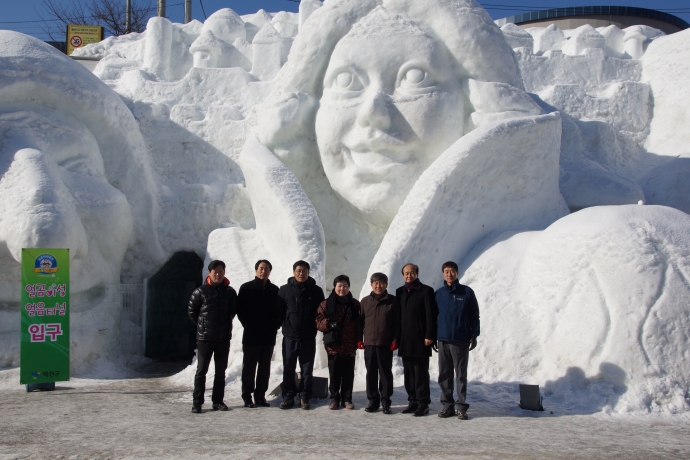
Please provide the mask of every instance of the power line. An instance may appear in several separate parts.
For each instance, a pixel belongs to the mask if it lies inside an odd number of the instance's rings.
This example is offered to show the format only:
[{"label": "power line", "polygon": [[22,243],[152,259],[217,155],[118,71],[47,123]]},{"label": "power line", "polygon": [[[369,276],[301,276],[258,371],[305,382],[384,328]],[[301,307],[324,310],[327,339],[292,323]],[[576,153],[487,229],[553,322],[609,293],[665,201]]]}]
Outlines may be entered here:
[{"label": "power line", "polygon": [[[0,24],[21,24],[36,23],[55,22],[57,21],[60,22],[64,21],[60,19],[47,19],[45,20],[39,20],[17,21],[0,21]],[[157,7],[152,7],[141,11],[149,12],[157,9]],[[176,4],[167,5],[170,7],[179,6],[185,3],[178,3]],[[97,19],[97,17],[91,16],[87,16],[89,17],[84,17],[84,19]]]}]

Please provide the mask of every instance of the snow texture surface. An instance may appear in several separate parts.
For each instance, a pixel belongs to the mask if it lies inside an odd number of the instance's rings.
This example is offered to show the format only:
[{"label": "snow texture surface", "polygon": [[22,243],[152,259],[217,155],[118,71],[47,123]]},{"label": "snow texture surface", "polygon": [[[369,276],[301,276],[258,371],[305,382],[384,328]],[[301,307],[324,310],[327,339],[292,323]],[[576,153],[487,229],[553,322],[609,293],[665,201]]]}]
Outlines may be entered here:
[{"label": "snow texture surface", "polygon": [[[18,258],[22,247],[70,247],[73,285],[72,349],[75,371],[85,373],[111,351],[103,334],[120,305],[107,295],[108,287],[152,276],[177,251],[193,251],[206,260],[224,259],[233,287],[253,278],[254,261],[266,257],[274,263],[273,282],[284,284],[296,259],[309,260],[316,283],[330,291],[332,277],[349,274],[354,294],[367,295],[371,272],[387,272],[391,290],[402,284],[399,268],[409,261],[421,266],[420,280],[438,289],[443,261],[454,260],[461,266],[461,279],[478,293],[483,331],[470,362],[470,400],[509,399],[517,382],[538,383],[558,408],[576,413],[680,414],[689,412],[690,291],[690,142],[687,127],[690,48],[688,31],[667,35],[648,26],[560,29],[554,25],[523,29],[511,24],[499,28],[475,0],[302,0],[298,14],[283,12],[240,16],[230,9],[219,10],[202,23],[174,24],[164,18],[152,18],[145,32],[110,38],[75,51],[77,55],[101,59],[93,74],[42,42],[14,32],[0,31],[0,192],[0,366],[18,366]],[[240,325],[236,323],[227,380],[230,390],[236,389],[242,360]],[[191,383],[195,363],[166,382],[177,386]],[[320,347],[316,363],[318,375],[327,375],[325,355]],[[282,368],[278,348],[272,366],[274,383]],[[361,389],[364,370],[360,355],[356,380]],[[402,385],[402,369],[396,357],[396,385]]]}]

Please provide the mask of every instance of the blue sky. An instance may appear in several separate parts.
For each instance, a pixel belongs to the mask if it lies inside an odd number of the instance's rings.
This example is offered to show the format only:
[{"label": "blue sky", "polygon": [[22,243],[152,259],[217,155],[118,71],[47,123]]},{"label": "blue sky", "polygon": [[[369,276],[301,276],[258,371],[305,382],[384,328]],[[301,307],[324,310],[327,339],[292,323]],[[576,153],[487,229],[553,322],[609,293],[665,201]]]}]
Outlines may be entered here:
[{"label": "blue sky", "polygon": [[[627,6],[665,10],[676,10],[668,12],[690,22],[690,0],[658,0],[654,1],[644,0],[480,0],[481,4],[485,6],[494,19],[535,10],[571,6],[610,5]],[[40,19],[39,13],[43,10],[42,0],[0,0],[2,15],[0,15],[0,28],[19,31],[43,39],[47,38],[41,27]],[[297,11],[298,3],[287,0],[256,0],[252,1],[230,0],[201,0],[207,16],[222,8],[231,8],[240,14],[254,13],[262,8],[268,11]],[[168,6],[168,18],[175,22],[183,22],[183,0],[167,0]],[[193,18],[203,21],[204,16],[201,6],[200,0],[192,0]],[[67,4],[72,0],[53,0],[53,1]],[[151,0],[155,4],[157,0]]]}]

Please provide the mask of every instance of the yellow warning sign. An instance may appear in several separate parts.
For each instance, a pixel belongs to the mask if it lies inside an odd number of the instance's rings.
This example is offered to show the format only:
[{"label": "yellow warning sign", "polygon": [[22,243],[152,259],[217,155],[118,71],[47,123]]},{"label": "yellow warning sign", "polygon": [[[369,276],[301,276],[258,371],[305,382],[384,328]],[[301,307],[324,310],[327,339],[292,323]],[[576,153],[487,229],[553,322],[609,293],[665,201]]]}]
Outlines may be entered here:
[{"label": "yellow warning sign", "polygon": [[100,26],[78,25],[71,24],[67,26],[67,41],[66,43],[67,55],[71,55],[74,50],[91,43],[97,43],[103,39],[103,28]]}]

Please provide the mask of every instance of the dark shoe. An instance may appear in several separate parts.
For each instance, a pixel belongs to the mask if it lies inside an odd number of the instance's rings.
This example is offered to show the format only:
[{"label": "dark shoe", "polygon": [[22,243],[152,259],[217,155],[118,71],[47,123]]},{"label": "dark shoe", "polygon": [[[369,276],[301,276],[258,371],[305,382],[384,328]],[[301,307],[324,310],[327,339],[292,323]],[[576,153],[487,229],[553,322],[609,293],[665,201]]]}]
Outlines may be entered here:
[{"label": "dark shoe", "polygon": [[244,407],[249,408],[254,408],[256,407],[252,400],[245,400],[244,403]]},{"label": "dark shoe", "polygon": [[293,407],[295,403],[294,398],[286,398],[279,404],[280,409],[288,409]]},{"label": "dark shoe", "polygon": [[227,405],[225,403],[221,402],[222,403],[213,404],[213,407],[212,407],[214,411],[228,411],[229,409]]},{"label": "dark shoe", "polygon": [[365,411],[370,413],[375,412],[379,409],[379,403],[369,402],[368,406],[364,409]]},{"label": "dark shoe", "polygon": [[270,407],[271,405],[267,401],[265,398],[261,399],[257,397],[255,400],[255,406],[260,407]]},{"label": "dark shoe", "polygon": [[352,401],[347,401],[343,402],[343,407],[344,407],[348,410],[354,410],[355,408],[354,403],[353,405]]},{"label": "dark shoe", "polygon": [[456,415],[455,410],[452,406],[447,406],[449,407],[444,407],[442,411],[438,414],[438,417],[443,418],[447,418],[452,417]]},{"label": "dark shoe", "polygon": [[464,411],[460,410],[458,413],[458,419],[463,420],[468,420],[468,417],[466,411]]},{"label": "dark shoe", "polygon": [[413,413],[417,410],[418,406],[416,403],[409,403],[407,407],[401,411],[404,414],[408,414]]},{"label": "dark shoe", "polygon": [[340,408],[340,404],[338,400],[334,399],[332,399],[330,400],[329,409],[332,410],[336,410]]},{"label": "dark shoe", "polygon": [[428,406],[424,405],[420,405],[414,413],[413,415],[416,417],[428,415],[429,414],[429,410]]},{"label": "dark shoe", "polygon": [[382,408],[383,408],[382,410],[383,414],[390,414],[392,413],[390,405],[390,403],[383,403]]},{"label": "dark shoe", "polygon": [[301,399],[300,401],[300,405],[303,410],[308,410],[311,408],[309,400],[305,399]]},{"label": "dark shoe", "polygon": [[341,407],[344,408],[346,408],[346,402],[343,400],[341,403]]},{"label": "dark shoe", "polygon": [[201,406],[195,405],[193,405],[191,413],[201,413]]}]

